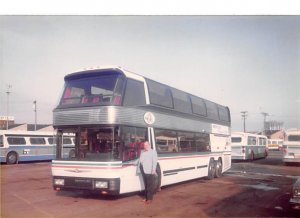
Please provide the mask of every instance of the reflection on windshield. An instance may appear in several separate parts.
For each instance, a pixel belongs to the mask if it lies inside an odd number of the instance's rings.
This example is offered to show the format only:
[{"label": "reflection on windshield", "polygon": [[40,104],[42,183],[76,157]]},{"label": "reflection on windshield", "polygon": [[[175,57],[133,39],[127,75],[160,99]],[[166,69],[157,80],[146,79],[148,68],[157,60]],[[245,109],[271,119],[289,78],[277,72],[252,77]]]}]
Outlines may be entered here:
[{"label": "reflection on windshield", "polygon": [[80,143],[76,143],[77,152],[70,157],[72,159],[87,161],[127,161],[137,159],[140,155],[143,148],[143,143],[146,139],[147,135],[147,131],[146,128],[126,127],[125,126],[121,127],[116,127],[90,128],[82,129],[80,135]]},{"label": "reflection on windshield", "polygon": [[121,103],[122,92],[124,84],[124,80],[121,76],[113,75],[107,76],[101,76],[89,78],[85,78],[67,81],[66,82],[65,87],[60,103],[60,107],[80,106],[103,105],[120,105]]}]

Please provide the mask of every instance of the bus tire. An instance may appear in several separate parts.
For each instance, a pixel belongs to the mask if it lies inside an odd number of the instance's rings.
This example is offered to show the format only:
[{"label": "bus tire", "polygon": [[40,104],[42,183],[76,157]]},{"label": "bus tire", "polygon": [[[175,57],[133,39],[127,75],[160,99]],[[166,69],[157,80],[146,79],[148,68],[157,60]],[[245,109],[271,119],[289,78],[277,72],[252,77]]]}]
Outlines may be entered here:
[{"label": "bus tire", "polygon": [[161,170],[159,164],[157,164],[156,171],[156,173],[154,181],[154,193],[158,192],[159,190],[160,192],[161,187],[160,189],[161,185]]},{"label": "bus tire", "polygon": [[218,178],[222,176],[222,162],[220,158],[216,161],[215,162],[215,168],[216,166],[215,173],[215,177]]},{"label": "bus tire", "polygon": [[215,162],[213,158],[211,158],[209,162],[208,169],[208,174],[207,179],[209,180],[213,179],[215,175],[215,171],[216,167],[215,166]]},{"label": "bus tire", "polygon": [[13,152],[10,152],[7,154],[6,163],[9,164],[9,165],[18,163],[18,154],[16,152],[12,151]]}]

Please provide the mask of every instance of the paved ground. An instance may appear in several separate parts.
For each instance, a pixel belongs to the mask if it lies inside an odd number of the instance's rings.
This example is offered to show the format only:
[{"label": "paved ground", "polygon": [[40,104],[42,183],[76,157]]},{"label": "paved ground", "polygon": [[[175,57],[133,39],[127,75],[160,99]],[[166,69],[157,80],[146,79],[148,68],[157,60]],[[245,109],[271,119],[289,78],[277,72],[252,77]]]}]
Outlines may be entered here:
[{"label": "paved ground", "polygon": [[243,217],[247,216],[272,217],[295,217],[300,216],[300,212],[291,209],[288,203],[291,193],[292,185],[300,175],[300,166],[286,166],[282,164],[280,152],[272,152],[267,159],[262,159],[251,162],[234,162],[231,169],[220,178],[212,180],[199,179],[163,188],[155,197],[154,202],[150,205],[143,205],[139,192],[117,198],[78,192],[53,192],[51,180],[50,162],[34,163],[23,163],[16,165],[1,165],[1,217],[5,218],[12,217],[114,217]]}]

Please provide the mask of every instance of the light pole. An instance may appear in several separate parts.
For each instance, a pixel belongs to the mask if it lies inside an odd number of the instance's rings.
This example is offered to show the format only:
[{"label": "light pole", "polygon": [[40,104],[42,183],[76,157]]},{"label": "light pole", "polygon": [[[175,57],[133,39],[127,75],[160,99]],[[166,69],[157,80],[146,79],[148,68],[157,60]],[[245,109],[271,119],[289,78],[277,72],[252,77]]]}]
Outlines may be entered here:
[{"label": "light pole", "polygon": [[35,99],[33,102],[33,107],[35,114],[35,130],[36,132],[37,122],[37,102]]},{"label": "light pole", "polygon": [[9,115],[9,94],[11,93],[10,90],[12,87],[12,85],[8,84],[7,87],[7,92],[6,90],[7,98],[7,109],[6,124],[6,129],[8,130]]},{"label": "light pole", "polygon": [[248,114],[248,111],[242,111],[240,112],[243,120],[244,132],[246,132],[246,126],[245,121]]},{"label": "light pole", "polygon": [[265,136],[266,126],[266,117],[270,115],[269,114],[265,112],[261,112],[261,114],[262,114],[264,118],[263,129],[263,133]]}]

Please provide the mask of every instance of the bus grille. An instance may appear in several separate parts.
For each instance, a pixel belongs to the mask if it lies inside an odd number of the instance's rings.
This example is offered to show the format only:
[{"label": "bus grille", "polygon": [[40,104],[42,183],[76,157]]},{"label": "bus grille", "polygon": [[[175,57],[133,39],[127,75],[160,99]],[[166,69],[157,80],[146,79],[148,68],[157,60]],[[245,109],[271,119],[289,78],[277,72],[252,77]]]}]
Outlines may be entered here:
[{"label": "bus grille", "polygon": [[93,181],[92,179],[84,178],[65,178],[65,187],[70,188],[74,188],[85,189],[92,190],[93,188]]}]

